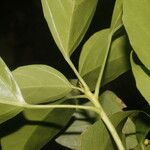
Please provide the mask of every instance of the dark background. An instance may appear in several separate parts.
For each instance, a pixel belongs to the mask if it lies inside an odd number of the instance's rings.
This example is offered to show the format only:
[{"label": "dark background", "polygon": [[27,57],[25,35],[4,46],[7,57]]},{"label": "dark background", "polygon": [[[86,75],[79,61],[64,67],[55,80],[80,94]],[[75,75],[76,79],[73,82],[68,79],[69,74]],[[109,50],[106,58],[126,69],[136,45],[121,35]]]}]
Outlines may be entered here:
[{"label": "dark background", "polygon": [[[43,15],[41,4],[41,0],[12,0],[14,1],[8,0],[10,1],[1,1],[0,10],[0,56],[4,59],[8,66],[12,69],[22,65],[33,64],[37,63],[46,64],[50,65],[64,72],[65,71],[65,75],[69,75],[67,71],[63,69],[65,68],[69,69],[68,65],[67,65],[57,47],[54,42]],[[95,16],[89,29],[83,41],[79,47],[80,50],[82,44],[95,32],[103,28],[109,27],[110,22],[113,8],[114,0],[105,0],[102,4],[101,0],[100,0],[97,9]],[[78,57],[79,49],[73,54],[73,60],[75,61]]]},{"label": "dark background", "polygon": [[[0,8],[0,55],[12,70],[19,66],[31,64],[46,64],[51,66],[57,69],[65,74],[69,78],[75,77],[72,71],[64,60],[53,39],[49,30],[46,22],[43,15],[41,4],[40,0],[8,0],[6,1],[1,1]],[[119,81],[106,86],[105,88],[113,90],[120,97],[125,101],[129,108],[144,108],[146,107],[142,97],[137,91],[135,87],[134,79],[132,78],[132,74],[129,70],[129,72],[121,76],[117,81]],[[84,42],[95,32],[105,28],[109,27],[115,0],[103,0],[103,2],[99,0],[98,6],[96,12],[89,29],[80,45],[74,54],[73,53],[72,59],[76,66],[78,65],[77,62],[81,48]],[[45,150],[50,150],[48,149],[54,150],[58,149],[59,150],[64,149],[58,145],[54,142],[51,142],[42,149]]]}]

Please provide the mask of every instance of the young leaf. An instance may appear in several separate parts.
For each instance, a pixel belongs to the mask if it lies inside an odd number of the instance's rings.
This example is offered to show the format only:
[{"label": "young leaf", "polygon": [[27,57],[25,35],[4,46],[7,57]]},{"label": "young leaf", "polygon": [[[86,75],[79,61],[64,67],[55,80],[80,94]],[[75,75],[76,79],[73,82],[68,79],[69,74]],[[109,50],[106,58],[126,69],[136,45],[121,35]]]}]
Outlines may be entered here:
[{"label": "young leaf", "polygon": [[[71,117],[74,111],[75,110],[65,109],[25,109],[22,115],[23,116],[18,116],[16,119],[12,120],[6,124],[1,128],[5,131],[0,131],[4,133],[5,136],[1,139],[1,145],[3,150],[39,150],[60,132],[61,129],[67,124]],[[5,133],[7,129],[10,129],[10,134]],[[60,101],[57,101],[57,102],[53,104],[60,104]],[[61,103],[63,102],[62,100]]]},{"label": "young leaf", "polygon": [[122,21],[123,6],[123,0],[116,0],[114,8],[111,22],[111,26],[110,27],[112,30],[123,24]]},{"label": "young leaf", "polygon": [[[84,132],[81,136],[82,140],[81,141],[81,150],[100,150],[98,149],[104,150],[108,149],[115,150],[117,149],[113,142],[113,139],[111,139],[111,134],[110,136],[108,129],[107,131],[106,127],[102,121],[100,120],[95,123]],[[121,132],[125,122],[126,122],[127,117],[131,115],[131,114],[136,112],[131,111],[130,113],[130,111],[128,112],[120,112],[113,115],[110,118],[117,130],[120,135],[122,134]]]},{"label": "young leaf", "polygon": [[[110,29],[107,29],[103,30],[94,34],[85,44],[82,50],[79,61],[79,71],[81,75],[85,80],[91,89],[92,91],[95,87],[95,83],[96,84],[103,61],[107,46],[108,42],[108,36],[110,32]],[[104,79],[103,77],[102,83],[103,85],[113,80],[119,76],[121,74],[125,72],[129,69],[128,56],[129,51],[129,47],[128,43],[127,38],[125,35],[121,35],[123,36],[120,36],[112,42],[112,44],[110,52],[105,70]]]},{"label": "young leaf", "polygon": [[150,1],[148,0],[128,0],[124,0],[123,11],[123,22],[126,30],[129,37],[129,39],[134,50],[138,57],[146,67],[150,70],[150,60],[149,58],[150,54],[149,45],[150,37],[148,33],[149,33],[150,29],[150,8],[149,10]]},{"label": "young leaf", "polygon": [[55,100],[59,99],[65,96],[72,90],[69,82],[65,77],[65,76],[55,69],[51,67],[44,65],[30,65],[28,66],[20,67],[12,72],[14,73],[13,74],[18,83],[19,87],[20,87],[25,100],[29,103],[42,103],[51,102]]},{"label": "young leaf", "polygon": [[150,86],[150,71],[143,67],[135,63],[133,59],[133,53],[132,51],[130,59],[132,68],[132,70],[136,83],[136,85],[138,89],[148,103],[150,104],[150,94],[149,90]]},{"label": "young leaf", "polygon": [[6,65],[0,57],[0,111],[0,123],[2,123],[12,118],[22,111],[22,108],[14,104],[21,103],[19,104],[24,104],[24,100],[21,93],[19,88],[14,79],[11,73]]},{"label": "young leaf", "polygon": [[49,27],[56,43],[59,48],[64,56],[67,57],[72,54],[75,49],[78,45],[82,39],[91,21],[97,5],[97,0],[42,0],[42,4],[45,18],[46,18]]}]

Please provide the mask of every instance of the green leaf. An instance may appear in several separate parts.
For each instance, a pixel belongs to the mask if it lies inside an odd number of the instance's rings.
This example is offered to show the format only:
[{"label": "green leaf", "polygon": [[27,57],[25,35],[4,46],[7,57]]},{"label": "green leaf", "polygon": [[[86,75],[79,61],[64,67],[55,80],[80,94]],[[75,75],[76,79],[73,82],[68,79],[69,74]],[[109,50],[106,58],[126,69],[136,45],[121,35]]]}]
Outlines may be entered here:
[{"label": "green leaf", "polygon": [[[79,111],[74,114],[74,120],[67,130],[66,129],[65,133],[60,136],[56,139],[57,142],[62,145],[69,148],[79,150],[81,146],[81,138],[80,134],[86,130],[93,122],[95,120],[96,120],[97,115],[95,113],[93,114],[89,114],[89,112],[85,111]],[[121,101],[114,93],[110,91],[106,91],[101,95],[99,99],[100,99],[101,104],[103,108],[107,114],[107,115],[111,115],[122,110],[124,107],[123,103]],[[86,105],[90,105],[92,104],[88,102]]]},{"label": "green leaf", "polygon": [[11,101],[23,103],[24,101],[24,100],[21,93],[19,88],[16,82],[15,81],[15,80],[10,71],[6,65],[0,57],[0,88],[1,90],[0,95],[0,99],[3,99],[7,101]]},{"label": "green leaf", "polygon": [[123,133],[125,134],[126,140],[126,149],[129,150],[127,149],[131,150],[129,149],[138,150],[148,150],[150,147],[148,146],[144,146],[144,142],[146,137],[150,130],[150,116],[149,116],[145,113],[140,111],[140,112],[136,114],[138,115],[133,115],[132,118],[128,118],[128,119],[123,129]]},{"label": "green leaf", "polygon": [[46,18],[49,27],[56,43],[59,48],[64,56],[67,57],[72,54],[75,49],[78,45],[79,44],[88,28],[94,14],[97,4],[97,0],[49,0],[42,0],[42,4],[45,18]]},{"label": "green leaf", "polygon": [[105,54],[105,50],[102,50],[106,48],[108,40],[108,36],[110,32],[110,29],[105,29],[103,30],[102,30],[96,33],[92,36],[89,39],[84,45],[80,56],[79,65],[79,71],[82,76],[83,76],[92,70],[94,70],[94,69],[99,67],[99,65],[100,65],[98,61],[103,61],[98,59],[101,58]]},{"label": "green leaf", "polygon": [[67,95],[72,89],[71,90],[71,85],[69,82],[65,77],[65,76],[55,69],[51,67],[44,65],[30,65],[28,66],[20,67],[14,71],[13,70],[13,74],[21,90],[25,100],[29,103],[42,103],[51,102],[61,98]]},{"label": "green leaf", "polygon": [[[139,146],[142,150],[145,149],[146,149],[146,145],[145,147],[144,145],[144,141],[147,135],[150,131],[150,116],[148,116],[144,114],[139,114],[139,116],[137,116],[135,121],[136,129],[137,134],[136,134],[138,142],[139,142]],[[150,145],[148,145],[147,148],[148,148],[150,148]]]},{"label": "green leaf", "polygon": [[150,94],[149,90],[150,86],[150,71],[143,67],[135,63],[133,59],[133,53],[132,51],[130,59],[132,68],[132,70],[136,83],[136,85],[138,89],[148,103],[150,104]]},{"label": "green leaf", "polygon": [[[134,150],[141,150],[140,146],[138,145],[134,148],[132,149]],[[144,150],[146,150],[145,148]]]},{"label": "green leaf", "polygon": [[123,0],[116,0],[114,8],[112,17],[111,24],[110,28],[113,29],[114,29],[123,24],[122,21],[123,6]]},{"label": "green leaf", "polygon": [[14,117],[22,111],[22,108],[21,107],[13,106],[8,104],[4,104],[0,103],[0,124]]},{"label": "green leaf", "polygon": [[[5,132],[4,133],[5,136],[1,138],[1,142],[2,148],[4,150],[39,150],[60,132],[61,129],[67,124],[71,117],[74,110],[66,109],[25,109],[22,115],[23,116],[19,116],[15,119],[1,127],[2,130],[1,133]],[[60,101],[57,101],[57,102],[53,104],[60,104]]]},{"label": "green leaf", "polygon": [[150,58],[149,60],[150,52],[149,47],[150,37],[148,33],[149,33],[150,29],[150,8],[149,10],[150,1],[148,0],[128,0],[124,0],[123,11],[123,22],[126,30],[129,37],[130,42],[132,46],[138,57],[146,67],[150,70]]},{"label": "green leaf", "polygon": [[81,140],[80,138],[80,134],[84,131],[92,124],[91,120],[92,120],[97,117],[96,116],[95,114],[94,118],[90,116],[89,116],[88,112],[84,111],[77,111],[74,115],[74,119],[70,126],[69,127],[65,132],[65,133],[60,136],[56,139],[56,142],[62,145],[71,149],[75,149],[76,150],[80,149],[80,144]]},{"label": "green leaf", "polygon": [[128,118],[127,122],[125,124],[123,129],[123,133],[125,136],[126,149],[129,150],[134,149],[138,144],[138,142],[136,136],[136,130],[135,125],[131,118]]},{"label": "green leaf", "polygon": [[[110,30],[108,29],[104,29],[106,30],[103,30],[94,34],[85,44],[83,48],[80,56],[79,65],[79,71],[81,75],[85,80],[91,89],[92,91],[95,87],[95,83],[96,84],[103,61],[108,42],[108,35],[110,34]],[[113,80],[123,73],[127,71],[129,68],[128,58],[129,48],[127,37],[124,35],[120,36],[119,34],[119,37],[112,42],[112,44],[110,52],[105,70],[104,79],[103,77],[102,83],[103,85]]]},{"label": "green leaf", "polygon": [[[105,150],[115,150],[117,149],[115,145],[114,144],[113,139],[112,141],[111,136],[105,126],[103,122],[100,120],[95,123],[84,132],[81,136],[82,140],[81,141],[81,150],[100,150],[98,149]],[[136,112],[132,111],[128,111],[130,112],[120,112],[115,114],[110,117],[112,122],[120,135],[121,135],[122,129],[126,121],[127,117]]]},{"label": "green leaf", "polygon": [[126,107],[122,100],[115,94],[113,92],[109,91],[105,91],[100,97],[99,100],[100,98],[100,102],[103,108],[107,115],[111,115],[116,113],[120,111],[122,111],[122,109]]},{"label": "green leaf", "polygon": [[10,71],[6,65],[0,57],[0,111],[0,123],[2,123],[12,118],[22,111],[22,108],[14,104],[21,103],[19,104],[24,104],[24,100],[21,93],[19,88],[14,79]]},{"label": "green leaf", "polygon": [[140,147],[140,145],[136,145],[138,146],[132,150],[136,150],[149,150],[150,148],[149,147],[145,147],[142,149]]}]

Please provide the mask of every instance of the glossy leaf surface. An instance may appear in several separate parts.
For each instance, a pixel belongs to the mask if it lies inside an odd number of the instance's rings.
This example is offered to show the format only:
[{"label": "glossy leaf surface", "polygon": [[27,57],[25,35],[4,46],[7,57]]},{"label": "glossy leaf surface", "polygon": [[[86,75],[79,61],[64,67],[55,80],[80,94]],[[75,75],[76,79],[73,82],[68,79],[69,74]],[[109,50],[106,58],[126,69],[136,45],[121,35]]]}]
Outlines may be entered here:
[{"label": "glossy leaf surface", "polygon": [[136,83],[136,85],[138,89],[148,103],[150,104],[150,91],[149,93],[150,85],[150,71],[143,67],[135,63],[134,59],[133,58],[133,53],[131,53],[131,62],[132,70]]},{"label": "glossy leaf surface", "polygon": [[25,100],[29,103],[40,103],[51,102],[61,98],[65,96],[72,90],[69,82],[66,78],[65,76],[55,69],[51,67],[44,65],[30,65],[28,66],[20,67],[14,71],[13,70],[13,74],[19,86],[20,87]]},{"label": "glossy leaf surface", "polygon": [[150,70],[150,58],[149,60],[150,52],[150,48],[149,50],[150,44],[150,37],[149,33],[150,29],[150,11],[149,7],[150,5],[150,1],[148,0],[124,0],[123,11],[123,22],[125,26],[129,39],[134,50],[138,57],[146,67]]},{"label": "glossy leaf surface", "polygon": [[[104,29],[106,30],[103,30],[94,34],[86,43],[83,48],[80,56],[79,65],[79,71],[81,75],[82,76],[83,76],[85,80],[92,90],[93,89],[94,89],[102,64],[104,60],[104,58],[106,51],[108,43],[108,36],[110,32],[110,30],[108,29]],[[104,79],[103,77],[102,83],[103,85],[113,80],[123,73],[127,71],[129,68],[128,57],[129,51],[129,47],[128,43],[127,38],[124,34],[123,36],[120,36],[112,42],[112,44],[110,52],[105,70]]]},{"label": "glossy leaf surface", "polygon": [[49,27],[57,45],[61,51],[63,55],[68,57],[68,56],[72,54],[72,53],[78,45],[83,37],[90,23],[96,8],[97,2],[99,0],[42,0],[43,12]]},{"label": "glossy leaf surface", "polygon": [[15,106],[15,104],[20,103],[18,104],[23,104],[24,102],[24,100],[21,93],[19,88],[14,79],[10,71],[6,65],[0,57],[0,123],[2,123],[12,118],[22,111],[22,108],[18,106]]}]

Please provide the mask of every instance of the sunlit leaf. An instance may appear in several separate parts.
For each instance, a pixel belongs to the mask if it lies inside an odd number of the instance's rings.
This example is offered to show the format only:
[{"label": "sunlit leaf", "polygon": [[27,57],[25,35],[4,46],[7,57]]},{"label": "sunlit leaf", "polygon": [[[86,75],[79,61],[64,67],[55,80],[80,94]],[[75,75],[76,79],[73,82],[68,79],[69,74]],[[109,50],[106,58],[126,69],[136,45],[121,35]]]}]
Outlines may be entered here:
[{"label": "sunlit leaf", "polygon": [[43,12],[49,27],[57,45],[65,57],[71,55],[82,39],[90,23],[96,8],[97,2],[99,0],[42,0]]},{"label": "sunlit leaf", "polygon": [[13,74],[21,90],[25,100],[29,103],[40,103],[51,102],[61,98],[65,96],[72,90],[69,82],[66,78],[65,76],[55,69],[51,67],[44,65],[30,65],[28,66],[20,67],[14,71],[13,70]]},{"label": "sunlit leaf", "polygon": [[[92,90],[95,88],[95,85],[97,81],[102,64],[104,60],[104,55],[105,55],[108,43],[108,36],[110,32],[110,30],[109,29],[105,29],[101,31],[94,34],[85,44],[83,48],[80,56],[79,65],[79,71],[81,75],[82,76],[83,76],[85,80]],[[103,77],[102,83],[103,85],[113,80],[123,73],[127,71],[129,68],[128,57],[130,48],[129,47],[127,37],[124,35],[120,36],[119,34],[119,37],[112,42],[112,44],[110,52],[105,70],[104,79]]]},{"label": "sunlit leaf", "polygon": [[150,52],[150,48],[149,50],[150,44],[150,37],[149,33],[150,29],[150,11],[149,7],[150,5],[150,1],[148,0],[124,0],[123,9],[123,22],[126,30],[129,37],[129,39],[134,50],[138,57],[146,67],[150,70],[150,58],[149,60]]},{"label": "sunlit leaf", "polygon": [[133,51],[131,54],[131,60],[130,58],[132,69],[132,70],[136,83],[136,85],[138,89],[148,103],[150,104],[150,91],[149,93],[150,85],[150,71],[143,67],[135,63],[134,59],[133,58]]},{"label": "sunlit leaf", "polygon": [[17,105],[18,104],[24,104],[24,100],[21,93],[19,88],[14,79],[10,71],[6,65],[0,57],[0,123],[2,123],[12,118],[22,111],[22,108]]}]

